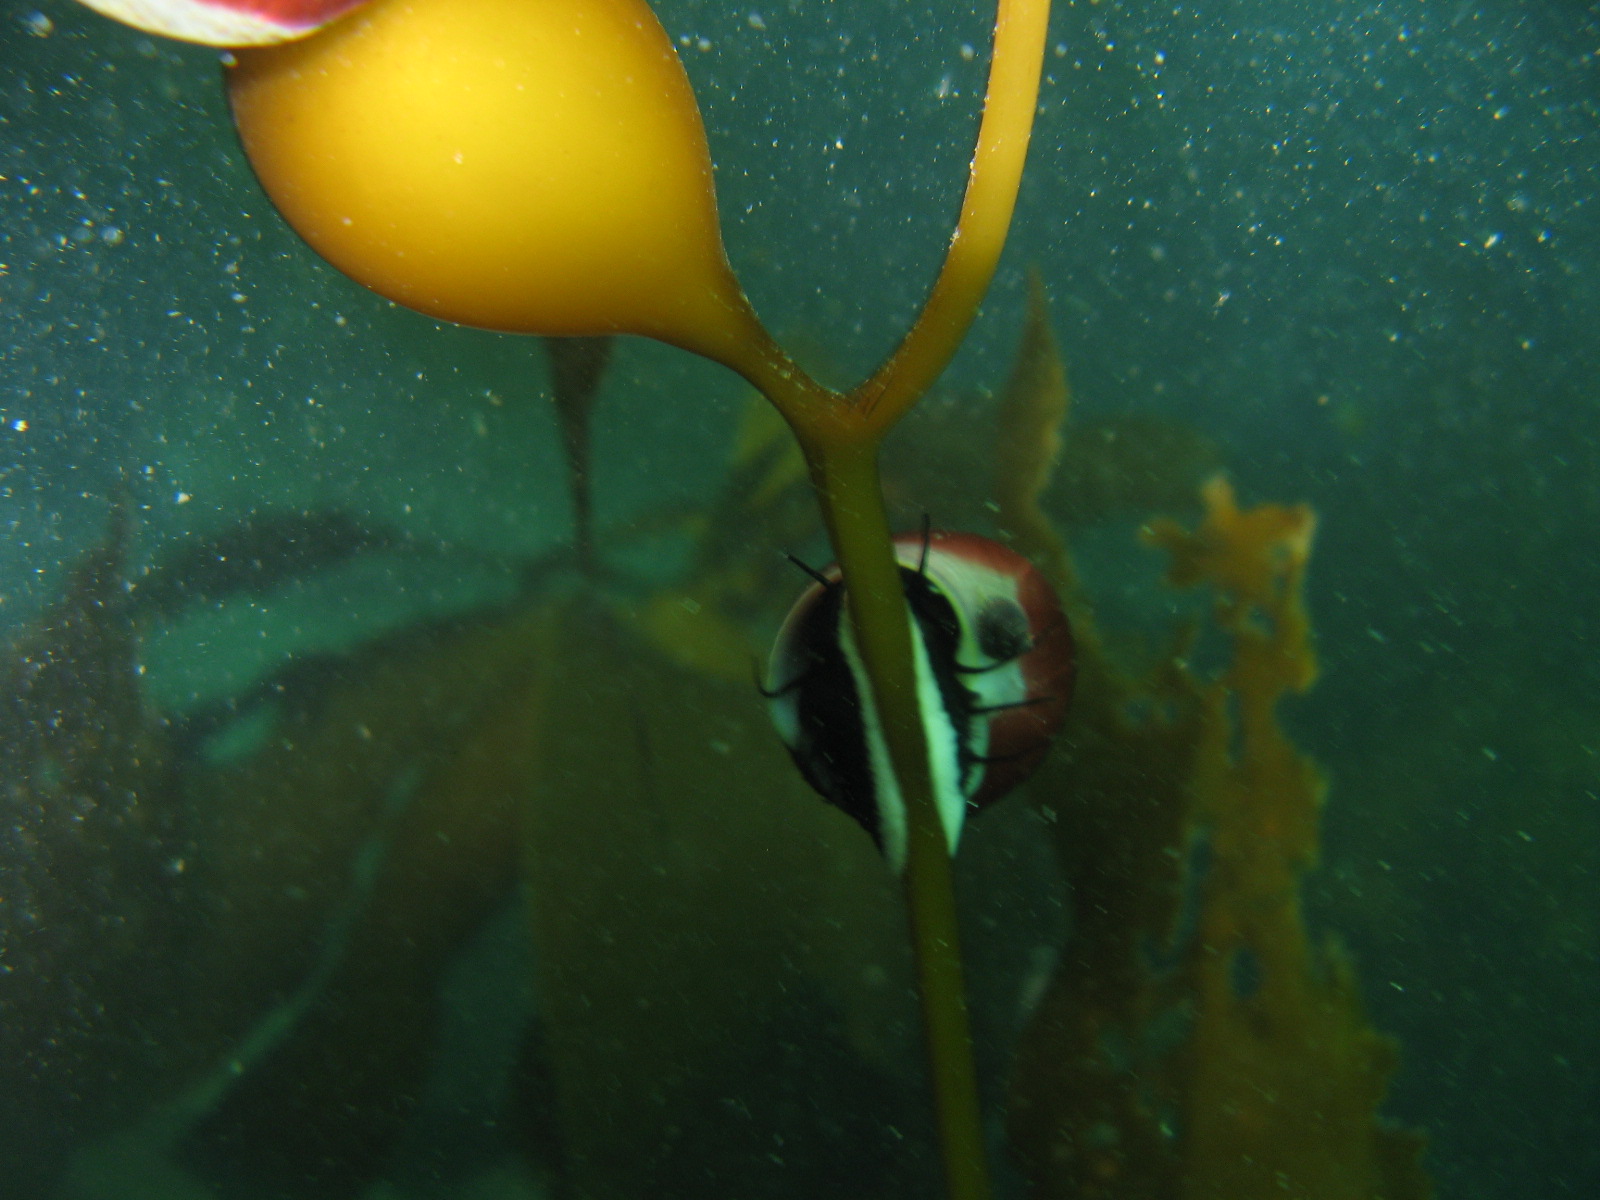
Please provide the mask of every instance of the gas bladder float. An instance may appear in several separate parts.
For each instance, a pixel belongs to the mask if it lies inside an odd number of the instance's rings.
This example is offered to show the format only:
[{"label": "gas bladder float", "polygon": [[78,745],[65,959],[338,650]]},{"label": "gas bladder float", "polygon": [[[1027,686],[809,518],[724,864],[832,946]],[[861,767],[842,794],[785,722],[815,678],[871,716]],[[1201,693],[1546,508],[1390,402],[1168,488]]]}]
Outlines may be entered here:
[{"label": "gas bladder float", "polygon": [[[990,539],[959,532],[929,531],[896,537],[895,549],[912,624],[919,711],[941,823],[953,854],[969,809],[976,811],[1007,793],[1038,767],[1063,716],[1074,684],[1073,643],[1069,626],[1051,586],[1026,559]],[[845,611],[844,588],[837,566],[820,572],[790,611],[773,648],[764,690],[775,722],[801,773],[814,789],[865,827],[896,872],[906,862],[907,816],[858,649]]]}]

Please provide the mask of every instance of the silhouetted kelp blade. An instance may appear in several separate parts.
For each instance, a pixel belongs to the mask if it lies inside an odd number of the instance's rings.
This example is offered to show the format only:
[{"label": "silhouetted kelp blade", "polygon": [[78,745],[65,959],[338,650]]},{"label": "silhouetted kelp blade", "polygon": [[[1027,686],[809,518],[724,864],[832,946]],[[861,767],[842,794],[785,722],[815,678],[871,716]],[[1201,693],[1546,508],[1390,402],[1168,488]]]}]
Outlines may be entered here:
[{"label": "silhouetted kelp blade", "polygon": [[1054,586],[1072,583],[1069,558],[1063,541],[1040,501],[1055,475],[1063,450],[1063,436],[1072,406],[1065,368],[1050,322],[1043,283],[1036,271],[1030,273],[1028,306],[1021,337],[996,415],[990,488],[1001,535],[1027,556]]},{"label": "silhouetted kelp blade", "polygon": [[306,933],[305,913],[325,914],[342,902],[361,844],[377,834],[370,895],[353,916],[340,955],[319,995],[276,1050],[240,1081],[186,1141],[185,1160],[221,1183],[268,1188],[293,1196],[345,1195],[379,1176],[416,1107],[438,1018],[438,983],[452,954],[510,892],[516,864],[516,811],[531,785],[531,725],[538,720],[538,664],[531,654],[539,612],[523,610],[497,620],[390,637],[352,656],[315,691],[281,713],[259,751],[196,774],[197,791],[231,797],[232,819],[213,828],[212,885],[256,924],[255,941],[277,951],[260,964],[229,963],[233,950],[220,941],[210,948],[210,965],[238,988],[260,988]]},{"label": "silhouetted kelp blade", "polygon": [[[682,1126],[695,1115],[716,1124],[738,1116],[706,1105],[708,1079],[751,1080],[772,1040],[799,1035],[771,1024],[791,996],[805,992],[821,1010],[839,1010],[855,1036],[839,1049],[838,1068],[787,1082],[799,1106],[814,1106],[852,1076],[865,1079],[879,1050],[863,1045],[863,1035],[912,1018],[900,914],[890,880],[867,840],[841,815],[815,801],[794,773],[747,678],[727,682],[682,667],[602,614],[578,607],[548,627],[545,683],[551,703],[540,726],[540,790],[523,815],[523,853],[538,966],[536,984],[546,1028],[573,1194],[601,1198],[700,1196],[708,1185],[678,1158],[670,1190],[662,1177],[680,1139],[702,1136]],[[911,1113],[858,1112],[868,1141],[892,1123],[917,1137],[915,1100]],[[826,1160],[830,1146],[795,1127],[792,1155]],[[742,1139],[731,1135],[720,1165],[735,1171]],[[862,963],[882,964],[883,983],[862,980]]]},{"label": "silhouetted kelp blade", "polygon": [[179,983],[180,964],[158,950],[180,945],[191,920],[182,868],[187,845],[161,724],[145,707],[139,692],[136,634],[122,601],[128,521],[119,509],[108,541],[83,557],[67,578],[62,596],[9,646],[0,669],[0,1000],[0,1159],[5,1160],[5,1188],[44,1195],[43,1181],[76,1138],[94,1134],[144,1099],[138,1080],[162,1052],[139,1034]]},{"label": "silhouetted kelp blade", "polygon": [[[744,680],[729,684],[687,671],[586,603],[526,607],[493,620],[389,638],[353,655],[277,712],[256,749],[192,774],[195,795],[230,797],[199,836],[211,847],[201,873],[236,931],[200,947],[199,973],[220,983],[224,1009],[269,991],[320,926],[307,918],[334,908],[349,888],[349,863],[377,825],[397,779],[413,774],[412,790],[384,836],[377,881],[323,990],[276,1050],[249,1068],[187,1140],[184,1159],[208,1178],[284,1195],[340,1195],[378,1176],[416,1105],[443,964],[521,867],[529,883],[542,1019],[565,1169],[587,1195],[640,1195],[671,1153],[674,1104],[699,1105],[708,1073],[749,1080],[759,1047],[797,1034],[761,1024],[802,983],[857,1031],[831,1071],[799,1076],[786,1086],[802,1109],[830,1087],[861,1099],[855,1080],[882,1077],[877,1050],[861,1062],[860,1031],[911,1017],[907,989],[860,980],[861,961],[904,963],[898,912],[882,867],[852,827],[803,791]],[[794,1131],[793,1151],[824,1163],[831,1149]],[[884,1113],[861,1109],[862,1138],[881,1136]]]},{"label": "silhouetted kelp blade", "polygon": [[[369,1177],[386,1161],[425,1059],[437,1003],[433,986],[454,948],[509,888],[515,841],[509,809],[527,772],[518,695],[535,675],[521,647],[528,610],[396,635],[354,652],[246,719],[264,725],[220,763],[167,753],[137,693],[133,612],[124,602],[120,539],[85,562],[65,596],[18,645],[0,694],[0,760],[7,766],[0,937],[9,976],[0,1024],[0,1112],[21,1106],[0,1137],[24,1137],[27,1153],[6,1154],[7,1184],[37,1175],[42,1196],[73,1142],[92,1142],[138,1112],[142,1153],[158,1156],[206,1113],[192,1109],[195,1088],[221,1097],[191,1144],[225,1148],[232,1167],[250,1163],[262,1185],[275,1176],[308,1187],[318,1172],[329,1181]],[[326,967],[332,968],[285,1031],[246,1052],[262,1022],[283,1019],[287,1000]],[[229,1139],[229,1120],[265,1099],[273,1118],[252,1137]],[[299,1136],[300,1155],[261,1145],[271,1129]],[[85,1160],[78,1178],[103,1177],[109,1159]],[[365,869],[376,869],[369,899],[356,884]],[[34,981],[35,991],[11,988],[9,979]]]},{"label": "silhouetted kelp blade", "polygon": [[188,539],[157,557],[135,582],[129,597],[135,612],[141,620],[167,620],[191,606],[211,605],[239,593],[258,594],[336,567],[362,554],[386,551],[413,544],[395,529],[366,522],[337,509],[258,513],[209,537]]}]

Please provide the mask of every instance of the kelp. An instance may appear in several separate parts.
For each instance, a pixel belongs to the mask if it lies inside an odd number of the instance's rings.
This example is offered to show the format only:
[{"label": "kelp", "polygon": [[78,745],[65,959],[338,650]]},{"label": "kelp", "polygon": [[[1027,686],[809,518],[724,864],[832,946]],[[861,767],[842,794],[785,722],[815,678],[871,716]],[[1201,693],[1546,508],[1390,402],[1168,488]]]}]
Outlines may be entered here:
[{"label": "kelp", "polygon": [[527,649],[537,612],[520,611],[467,623],[411,631],[365,648],[296,702],[239,718],[258,740],[190,776],[192,802],[207,823],[206,895],[236,933],[196,949],[197,964],[222,1011],[238,1013],[251,993],[294,1002],[290,989],[322,964],[335,917],[360,887],[363,901],[348,913],[323,984],[273,1046],[188,1134],[183,1156],[215,1178],[238,1181],[242,1173],[263,1195],[342,1195],[377,1174],[416,1108],[427,1067],[426,1049],[439,1018],[439,985],[452,954],[505,899],[514,883],[516,807],[526,783],[539,709],[530,699],[540,674]]},{"label": "kelp", "polygon": [[[436,985],[453,952],[513,886],[515,797],[527,773],[522,695],[537,674],[523,652],[526,607],[410,629],[338,656],[299,662],[181,729],[142,694],[141,636],[200,601],[306,578],[365,550],[392,547],[336,513],[269,514],[165,548],[149,569],[130,570],[131,518],[116,505],[108,538],[68,575],[62,598],[15,639],[0,670],[0,1105],[0,1149],[11,1184],[44,1197],[75,1144],[81,1152],[73,1194],[98,1195],[95,1179],[119,1186],[132,1153],[141,1175],[160,1156],[184,1149],[190,1162],[238,1157],[266,1187],[277,1157],[287,1193],[369,1177],[406,1123],[437,1013]],[[272,1114],[258,1126],[252,1105]]]},{"label": "kelp", "polygon": [[[750,1115],[715,1165],[750,1182],[774,1171],[779,1148],[820,1165],[816,1184],[866,1183],[890,1150],[880,1102],[909,1109],[902,1053],[914,1027],[897,898],[872,849],[838,813],[816,803],[792,772],[747,679],[729,683],[680,666],[586,594],[565,603],[539,599],[401,633],[266,681],[178,759],[171,787],[145,811],[183,819],[184,841],[182,928],[154,930],[129,965],[155,985],[137,1020],[111,1007],[112,1037],[139,1038],[159,1053],[132,1081],[150,1108],[119,1135],[79,1157],[75,1195],[102,1195],[130,1172],[172,1180],[175,1162],[233,1192],[263,1196],[345,1196],[379,1174],[418,1109],[443,974],[455,951],[523,879],[540,971],[541,1048],[525,1067],[552,1086],[563,1132],[519,1130],[517,1140],[560,1144],[566,1174],[589,1194],[637,1195],[649,1178],[667,1195],[696,1194],[707,1161],[695,1119],[713,1121],[733,1094],[753,1114],[780,1096],[778,1124]],[[119,554],[104,553],[89,572],[91,623],[51,617],[47,630],[95,630],[93,671],[131,670],[133,625],[126,608],[100,602],[125,593]],[[51,692],[18,688],[18,739],[47,724],[84,725],[97,701],[77,669]],[[786,1060],[798,1026],[809,1050],[833,1046],[787,1090],[774,1089],[760,1064]],[[129,919],[134,893],[112,886],[79,898],[88,922]],[[54,974],[79,986],[103,982],[79,944]],[[11,1008],[8,1030],[25,1049],[44,1035],[36,1015]],[[833,1112],[808,1134],[794,1114]],[[100,1121],[79,1131],[91,1141],[109,1128]]]},{"label": "kelp", "polygon": [[[554,615],[542,631],[542,690],[548,698],[533,786],[521,818],[522,858],[537,967],[536,986],[573,1194],[594,1198],[718,1195],[737,1178],[743,1194],[795,1194],[781,1185],[789,1162],[812,1174],[816,1195],[867,1195],[884,1162],[863,1175],[868,1147],[889,1148],[871,1098],[907,1103],[890,1080],[901,1073],[892,1028],[914,1024],[898,898],[873,849],[841,815],[817,803],[793,772],[747,679],[731,683],[685,667],[596,610],[569,609]],[[806,1073],[786,1080],[761,1067],[797,1038],[803,1049],[788,1059]]]},{"label": "kelp", "polygon": [[336,509],[257,512],[211,536],[186,538],[160,555],[129,580],[125,602],[140,622],[172,621],[188,608],[214,605],[237,593],[259,594],[341,564],[361,555],[390,551],[411,545],[399,531]]},{"label": "kelp", "polygon": [[[38,909],[65,935],[101,922],[144,921],[135,959],[114,941],[75,940],[51,962],[101,1013],[101,1034],[152,1047],[127,1073],[148,1096],[145,1149],[249,1195],[347,1196],[380,1175],[420,1113],[443,978],[457,950],[490,915],[517,903],[532,949],[537,1030],[530,1033],[506,1140],[558,1166],[569,1195],[632,1198],[712,1195],[884,1197],[925,1193],[933,1174],[926,1123],[900,898],[860,831],[804,790],[751,685],[753,651],[798,582],[772,542],[805,532],[797,461],[774,425],[753,415],[735,446],[721,496],[686,528],[695,542],[684,577],[637,597],[585,587],[417,627],[262,681],[198,742],[175,749],[138,696],[119,537],[89,562],[23,650],[7,683],[10,797],[69,830],[62,799],[104,783],[68,783],[54,758],[140,798],[138,821],[110,796],[93,818],[134,834],[96,837],[95,887]],[[1307,932],[1297,895],[1314,857],[1324,780],[1279,728],[1278,702],[1312,683],[1315,666],[1301,590],[1314,522],[1304,508],[1238,508],[1226,482],[1207,484],[1198,528],[1152,519],[1148,538],[1170,556],[1172,586],[1210,589],[1215,608],[1142,674],[1129,672],[1073,575],[1055,488],[1078,434],[1041,292],[1037,290],[1017,363],[998,401],[1000,445],[948,488],[991,477],[994,526],[1055,575],[1080,634],[1079,698],[1061,746],[1025,795],[976,823],[958,865],[976,978],[975,1013],[992,1092],[1010,1067],[1009,1139],[1035,1197],[1423,1197],[1417,1139],[1375,1123],[1394,1049],[1365,1023],[1348,959]],[[53,1026],[32,1011],[5,1026],[16,1061],[35,1061]],[[78,1181],[119,1177],[107,1145]],[[1220,638],[1229,662],[1215,673],[1191,665]],[[138,963],[139,1005],[112,1002]],[[1060,900],[1071,914],[1064,938],[1047,911]]]},{"label": "kelp", "polygon": [[[1204,519],[1192,532],[1165,518],[1148,523],[1145,540],[1169,554],[1168,585],[1211,590],[1214,628],[1228,642],[1228,664],[1212,675],[1190,665],[1197,630],[1180,630],[1170,654],[1143,679],[1118,669],[1099,636],[1080,637],[1081,680],[1065,753],[1042,771],[1030,794],[1051,818],[1055,844],[1072,889],[1072,931],[1064,959],[1020,1046],[1011,1092],[1010,1135],[1037,1197],[1350,1198],[1408,1200],[1430,1195],[1417,1134],[1388,1127],[1379,1116],[1396,1048],[1367,1024],[1351,962],[1334,941],[1312,939],[1300,903],[1301,879],[1315,863],[1325,779],[1287,737],[1277,719],[1280,700],[1313,684],[1317,668],[1302,591],[1315,522],[1306,506],[1239,508],[1227,479],[1217,476],[1203,487]],[[1034,450],[1060,417],[1053,344],[1031,332],[1021,352],[1044,360],[1015,370],[1008,403],[1013,431],[1032,414],[1037,436],[1014,432],[1001,445],[1020,448],[1018,477],[1031,482],[1010,495],[998,518],[1048,562],[1056,546],[1039,526],[1037,498],[1045,489]],[[1072,596],[1075,580],[1063,561],[1056,580]]]},{"label": "kelp", "polygon": [[[344,1195],[375,1176],[416,1110],[441,975],[453,951],[521,876],[537,973],[538,1057],[526,1066],[547,1082],[560,1132],[517,1130],[517,1138],[557,1143],[567,1184],[582,1196],[701,1195],[707,1170],[757,1182],[787,1158],[815,1164],[822,1191],[869,1183],[873,1147],[887,1151],[881,1104],[908,1109],[901,1048],[914,1025],[897,898],[874,852],[841,815],[815,802],[792,772],[750,688],[684,668],[589,600],[535,603],[500,620],[390,640],[353,657],[314,699],[278,713],[259,744],[195,778],[196,793],[228,796],[229,827],[212,829],[207,891],[235,911],[236,940],[216,942],[198,970],[245,992],[283,984],[283,963],[317,951],[306,917],[334,910],[348,891],[353,850],[383,822],[376,877],[314,1002],[188,1132],[182,1158],[206,1176],[258,1195]],[[802,1027],[810,1068],[786,1084],[760,1068],[784,1055]],[[699,1131],[742,1111],[709,1159]],[[753,1115],[780,1096],[778,1127]],[[833,1113],[809,1131],[794,1114]]]},{"label": "kelp", "polygon": [[775,625],[798,571],[776,547],[794,546],[815,532],[814,506],[804,463],[783,419],[760,396],[751,396],[742,410],[724,480],[706,509],[670,515],[668,527],[691,541],[690,565],[681,578],[665,587],[654,588],[625,611],[644,638],[684,665],[737,683],[754,679],[753,656],[759,633]]},{"label": "kelp", "polygon": [[608,337],[545,338],[544,342],[550,366],[552,400],[556,408],[569,475],[569,492],[573,509],[573,542],[579,568],[588,575],[595,569],[591,473],[591,444],[592,412],[615,339]]},{"label": "kelp", "polygon": [[1071,568],[1066,546],[1040,504],[1041,495],[1056,471],[1063,445],[1062,431],[1067,422],[1071,400],[1065,368],[1050,327],[1042,280],[1035,270],[1029,277],[1028,306],[1020,345],[1002,397],[996,425],[992,493],[1004,536],[1022,548],[1040,570],[1063,590],[1071,593]]},{"label": "kelp", "polygon": [[126,508],[117,507],[105,542],[83,556],[66,577],[62,596],[8,645],[0,669],[0,1058],[0,1127],[7,1142],[30,1146],[31,1156],[7,1156],[7,1185],[28,1192],[68,1140],[126,1115],[138,1091],[134,1081],[160,1058],[150,1047],[124,1035],[159,1014],[169,976],[145,957],[148,945],[181,938],[187,925],[186,830],[173,804],[172,758],[164,725],[141,698],[135,625],[125,606],[124,566],[131,529]]}]

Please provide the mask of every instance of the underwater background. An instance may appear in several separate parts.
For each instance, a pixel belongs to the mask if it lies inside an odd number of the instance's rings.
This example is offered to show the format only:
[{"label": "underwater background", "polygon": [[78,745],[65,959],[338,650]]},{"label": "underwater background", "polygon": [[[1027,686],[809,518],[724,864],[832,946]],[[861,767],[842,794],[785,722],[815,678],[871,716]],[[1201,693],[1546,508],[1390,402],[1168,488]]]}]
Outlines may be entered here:
[{"label": "underwater background", "polygon": [[[1282,711],[1286,726],[1329,776],[1320,861],[1304,880],[1308,922],[1349,949],[1370,1023],[1401,1046],[1384,1115],[1427,1134],[1426,1166],[1441,1196],[1485,1199],[1600,1195],[1600,474],[1600,11],[1580,3],[1413,3],[1057,3],[1028,172],[1005,259],[981,318],[931,404],[946,427],[986,408],[1008,374],[1024,319],[1030,269],[1043,282],[1080,425],[1155,447],[1115,460],[1148,486],[1060,518],[1103,627],[1155,631],[1181,607],[1136,531],[1152,510],[1194,520],[1198,476],[1224,466],[1244,502],[1308,503],[1318,515],[1307,593],[1322,677]],[[1,4],[0,39],[0,635],[22,645],[126,513],[125,575],[155,572],[181,594],[140,626],[138,694],[219,771],[262,730],[217,716],[287,668],[445,621],[488,620],[525,595],[571,593],[559,555],[571,532],[565,467],[540,343],[439,325],[364,292],[305,249],[256,187],[233,136],[213,52],[147,38],[71,4]],[[930,3],[721,5],[674,0],[653,6],[679,46],[707,119],[728,253],[765,321],[829,384],[855,380],[891,349],[919,307],[949,231],[976,125],[992,14],[985,7]],[[720,367],[629,339],[616,345],[595,415],[593,480],[601,552],[620,572],[619,594],[639,597],[693,569],[695,514],[718,513],[750,390]],[[144,1020],[103,1027],[71,1063],[29,1049],[27,973],[0,961],[11,1082],[0,1082],[0,1196],[193,1194],[255,1195],[220,1134],[180,1178],[61,1183],[61,1161],[139,1120],[138,1105],[95,1092],[166,1088]],[[502,899],[482,897],[483,918],[453,932],[444,1043],[425,1104],[461,1120],[379,1152],[397,1194],[512,1194],[538,1194],[539,1182],[482,1182],[498,1154],[474,1079],[504,1077],[523,1050],[528,949]],[[1026,980],[1027,948],[1064,937],[1059,919],[1017,900],[994,942],[1020,948],[994,976]],[[934,428],[935,521],[984,487],[985,462],[961,459]],[[784,541],[740,545],[751,561],[827,553],[804,513],[782,523]],[[255,576],[214,578],[194,564],[242,526]],[[108,1001],[56,957],[49,1005],[94,1009]],[[22,840],[0,862],[0,922],[21,930]],[[811,1071],[829,1055],[804,1043],[773,1045],[774,1073]],[[577,772],[635,736],[623,726],[568,749]],[[713,1157],[718,1127],[686,1118],[676,1155]],[[844,1065],[838,1087],[900,1103],[903,1079],[856,1082]],[[865,1137],[849,1143],[866,1179],[898,1150]],[[232,949],[241,962],[276,952],[267,930]],[[106,890],[95,928],[116,937],[116,891]],[[161,960],[160,925],[137,935],[140,958]],[[280,981],[271,997],[293,1015],[298,992]],[[462,672],[495,650],[455,648]],[[750,1182],[720,1195],[791,1194]],[[338,973],[311,954],[299,976]]]}]

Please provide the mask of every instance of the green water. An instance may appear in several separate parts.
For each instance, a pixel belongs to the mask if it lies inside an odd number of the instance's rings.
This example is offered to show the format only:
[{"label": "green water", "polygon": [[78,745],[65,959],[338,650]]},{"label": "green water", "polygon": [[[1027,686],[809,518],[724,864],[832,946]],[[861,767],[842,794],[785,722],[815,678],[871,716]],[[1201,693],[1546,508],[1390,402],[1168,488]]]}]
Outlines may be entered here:
[{"label": "green water", "polygon": [[[1034,143],[1012,239],[985,311],[946,382],[950,395],[998,383],[1010,361],[1030,265],[1041,270],[1082,417],[1154,413],[1213,438],[1246,499],[1309,500],[1321,515],[1309,594],[1325,675],[1288,721],[1332,776],[1323,861],[1306,890],[1314,919],[1353,949],[1373,1023],[1404,1046],[1388,1114],[1427,1130],[1441,1196],[1494,1200],[1600,1195],[1600,666],[1600,458],[1600,16],[1579,3],[1057,4]],[[257,513],[336,507],[410,538],[414,551],[304,567],[282,586],[201,606],[143,640],[144,695],[173,719],[239,694],[290,660],[511,597],[520,563],[565,544],[569,521],[563,462],[536,343],[437,325],[375,298],[322,264],[288,231],[256,188],[231,135],[214,53],[152,40],[68,3],[2,4],[0,20],[0,633],[17,637],[57,597],[122,495],[135,517],[129,572]],[[988,13],[949,3],[718,5],[677,0],[657,6],[703,99],[730,255],[764,319],[826,380],[849,382],[887,352],[917,309],[949,230],[982,92]],[[747,390],[724,372],[671,350],[632,341],[620,347],[596,418],[596,501],[617,562],[639,579],[665,578],[684,546],[620,535],[713,494]],[[553,1156],[536,1145],[510,1157],[496,1122],[531,999],[501,984],[527,949],[497,924],[473,940],[452,974],[445,1056],[427,1081],[429,1104],[461,1118],[387,1149],[377,1194],[543,1195]],[[127,1026],[98,1034],[118,1077],[36,1045],[0,1069],[0,1198],[60,1195],[62,1164],[140,1116],[108,1093],[170,1092],[159,1047],[129,1055],[145,1033]],[[210,1175],[165,1160],[97,1195],[254,1195],[213,1156]],[[0,945],[43,936],[6,888],[29,869],[24,815],[8,813],[0,853]],[[833,1185],[796,1167],[791,1185],[739,1182],[752,1195],[809,1195]],[[101,999],[66,966],[58,1003],[91,1013]],[[1120,579],[1099,578],[1101,620],[1116,625]],[[35,982],[0,974],[0,1017]],[[849,1144],[865,1160],[891,1153],[871,1133]],[[873,1079],[892,1108],[910,1085]]]}]

